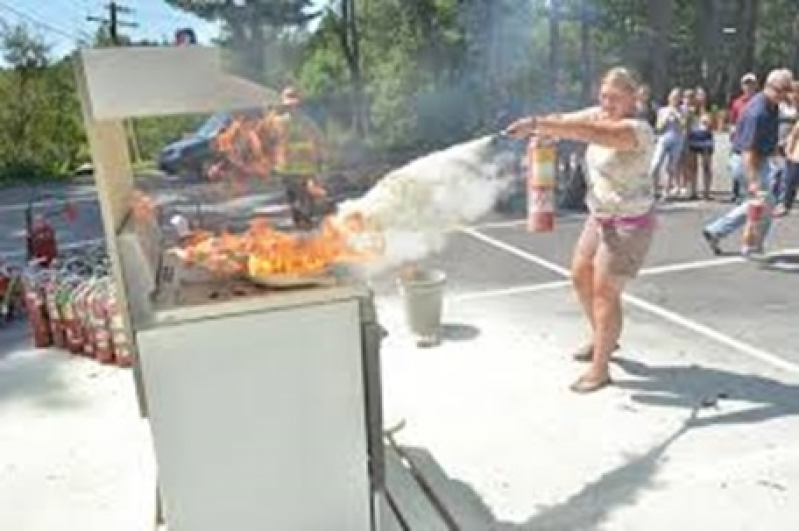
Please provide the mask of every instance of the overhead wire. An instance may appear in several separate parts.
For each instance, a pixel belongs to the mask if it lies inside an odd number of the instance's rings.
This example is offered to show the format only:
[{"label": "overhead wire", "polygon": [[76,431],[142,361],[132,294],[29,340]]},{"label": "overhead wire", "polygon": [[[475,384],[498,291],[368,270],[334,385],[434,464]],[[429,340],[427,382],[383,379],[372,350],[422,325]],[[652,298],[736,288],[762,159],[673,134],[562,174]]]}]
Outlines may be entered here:
[{"label": "overhead wire", "polygon": [[49,22],[43,20],[29,13],[9,5],[1,0],[0,2],[0,10],[5,10],[41,28],[46,29],[61,36],[74,40],[78,40],[80,36],[75,34],[57,26]]}]

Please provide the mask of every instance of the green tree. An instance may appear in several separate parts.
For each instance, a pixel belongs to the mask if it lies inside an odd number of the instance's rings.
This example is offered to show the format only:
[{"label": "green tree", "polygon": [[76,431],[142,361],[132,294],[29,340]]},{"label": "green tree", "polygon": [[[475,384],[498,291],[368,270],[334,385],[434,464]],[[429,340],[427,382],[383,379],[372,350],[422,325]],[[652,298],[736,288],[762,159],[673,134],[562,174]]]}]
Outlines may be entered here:
[{"label": "green tree", "polygon": [[0,33],[0,50],[8,68],[0,71],[0,97],[4,103],[0,110],[0,179],[27,179],[49,177],[65,174],[74,167],[85,153],[84,140],[72,70],[69,60],[51,63],[48,45],[40,36],[32,32],[27,26],[3,27]]},{"label": "green tree", "polygon": [[318,17],[319,13],[313,10],[314,2],[310,0],[222,0],[215,2],[198,2],[191,0],[166,0],[168,4],[208,20],[222,23],[223,35],[219,43],[231,52],[231,63],[236,72],[256,81],[272,85],[284,83],[293,69],[293,60],[298,52],[297,36],[310,21]]}]

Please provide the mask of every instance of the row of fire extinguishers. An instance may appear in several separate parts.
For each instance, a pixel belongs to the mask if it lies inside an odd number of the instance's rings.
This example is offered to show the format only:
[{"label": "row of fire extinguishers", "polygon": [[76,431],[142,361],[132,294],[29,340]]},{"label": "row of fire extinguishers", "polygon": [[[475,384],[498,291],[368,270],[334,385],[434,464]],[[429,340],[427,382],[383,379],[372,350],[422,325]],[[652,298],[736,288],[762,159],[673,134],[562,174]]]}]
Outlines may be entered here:
[{"label": "row of fire extinguishers", "polygon": [[38,348],[54,347],[66,350],[74,354],[88,356],[100,362],[126,367],[131,365],[131,353],[116,292],[108,271],[108,259],[100,248],[61,261],[53,260],[48,266],[38,262],[24,269],[21,274],[22,296],[32,333],[34,346]]}]

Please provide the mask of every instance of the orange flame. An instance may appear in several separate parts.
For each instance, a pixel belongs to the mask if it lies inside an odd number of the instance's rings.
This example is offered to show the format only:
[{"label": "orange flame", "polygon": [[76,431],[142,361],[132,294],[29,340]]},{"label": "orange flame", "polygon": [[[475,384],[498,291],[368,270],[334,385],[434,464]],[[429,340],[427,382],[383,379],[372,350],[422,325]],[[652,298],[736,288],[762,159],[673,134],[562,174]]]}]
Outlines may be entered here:
[{"label": "orange flame", "polygon": [[198,232],[184,242],[184,258],[187,263],[199,264],[215,273],[226,274],[246,274],[256,277],[275,275],[289,275],[310,276],[324,274],[333,264],[371,260],[383,251],[381,244],[365,249],[355,249],[350,243],[351,232],[349,227],[339,225],[331,218],[326,219],[316,233],[299,236],[278,231],[272,228],[268,220],[258,217],[251,222],[249,229],[241,234],[223,233],[217,236],[204,232]]},{"label": "orange flame", "polygon": [[241,117],[235,117],[231,122],[215,139],[214,148],[222,156],[222,160],[209,169],[208,175],[211,180],[222,182],[228,180],[230,185],[225,191],[227,195],[237,197],[244,194],[246,190],[246,180],[253,178],[267,179],[271,174],[273,158],[268,143],[270,127],[269,117],[265,116],[261,118]]}]

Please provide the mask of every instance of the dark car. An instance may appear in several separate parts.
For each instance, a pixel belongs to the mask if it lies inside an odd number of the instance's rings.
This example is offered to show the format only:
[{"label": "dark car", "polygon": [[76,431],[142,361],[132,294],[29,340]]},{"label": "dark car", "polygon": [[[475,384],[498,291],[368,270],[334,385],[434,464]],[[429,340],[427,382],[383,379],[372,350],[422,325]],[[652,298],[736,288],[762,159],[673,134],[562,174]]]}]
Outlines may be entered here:
[{"label": "dark car", "polygon": [[165,146],[160,153],[158,165],[162,171],[173,174],[187,174],[200,175],[205,164],[212,161],[217,155],[214,148],[214,140],[231,124],[234,115],[243,114],[257,119],[264,116],[264,108],[250,108],[228,112],[221,112],[213,115],[196,131],[179,140]]}]

